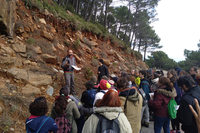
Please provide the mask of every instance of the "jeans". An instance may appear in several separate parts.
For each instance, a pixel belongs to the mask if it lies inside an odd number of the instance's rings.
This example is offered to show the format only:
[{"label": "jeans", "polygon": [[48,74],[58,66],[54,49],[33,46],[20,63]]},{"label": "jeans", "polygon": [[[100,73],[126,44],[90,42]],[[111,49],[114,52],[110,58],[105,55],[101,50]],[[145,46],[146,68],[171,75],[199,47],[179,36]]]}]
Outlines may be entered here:
[{"label": "jeans", "polygon": [[155,133],[160,133],[163,126],[164,132],[165,133],[170,133],[170,125],[169,127],[170,122],[170,118],[168,117],[163,117],[155,116],[154,121],[154,129]]},{"label": "jeans", "polygon": [[146,105],[142,107],[141,114],[141,121],[143,121],[143,114],[144,116],[144,122],[149,123],[149,113],[148,104],[146,104]]}]

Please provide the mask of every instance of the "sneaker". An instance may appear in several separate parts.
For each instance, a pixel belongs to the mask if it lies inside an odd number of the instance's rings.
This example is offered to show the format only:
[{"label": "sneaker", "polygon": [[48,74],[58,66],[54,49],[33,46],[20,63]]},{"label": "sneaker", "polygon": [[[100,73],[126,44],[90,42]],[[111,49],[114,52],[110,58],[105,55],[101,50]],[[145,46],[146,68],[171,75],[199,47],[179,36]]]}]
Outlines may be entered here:
[{"label": "sneaker", "polygon": [[175,132],[177,133],[181,133],[181,131],[179,130],[177,131]]},{"label": "sneaker", "polygon": [[141,124],[143,125],[142,126],[149,128],[149,123],[145,122]]}]

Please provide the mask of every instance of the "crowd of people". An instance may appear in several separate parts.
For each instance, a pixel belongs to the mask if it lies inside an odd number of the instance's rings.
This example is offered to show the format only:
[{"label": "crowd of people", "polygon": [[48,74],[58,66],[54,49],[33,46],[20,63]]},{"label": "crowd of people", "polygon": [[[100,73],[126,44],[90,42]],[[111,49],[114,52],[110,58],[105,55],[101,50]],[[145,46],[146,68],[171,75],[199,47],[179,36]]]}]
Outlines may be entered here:
[{"label": "crowd of people", "polygon": [[[75,93],[73,82],[70,86],[70,82],[66,81],[66,86],[60,89],[60,95],[55,98],[55,102],[53,108],[52,107],[50,117],[45,116],[48,110],[47,102],[44,97],[38,97],[30,104],[29,109],[31,116],[26,121],[26,128],[27,132],[31,132],[46,133],[50,132],[65,133],[101,133],[105,132],[128,133],[140,133],[142,125],[148,129],[150,120],[154,121],[154,133],[160,133],[163,127],[164,133],[181,133],[181,129],[186,133],[196,133],[200,132],[200,109],[199,105],[200,99],[200,93],[198,72],[196,67],[192,67],[189,74],[180,68],[176,68],[167,72],[167,78],[164,74],[162,70],[149,69],[147,70],[132,70],[128,73],[121,71],[117,75],[113,74],[109,74],[108,68],[104,64],[103,60],[99,59],[100,65],[98,69],[98,79],[96,76],[92,76],[90,80],[85,83],[86,91],[83,92],[80,101],[76,97],[72,98]],[[176,107],[177,113],[175,118],[171,119],[170,118],[168,110],[168,105],[173,98],[176,102],[177,106]],[[72,68],[68,67],[69,62],[65,65],[68,60],[72,60],[75,64],[75,59],[71,57],[68,59],[64,59],[65,63],[61,66],[67,71]],[[72,80],[73,74],[72,72],[65,72],[65,80]],[[170,121],[171,125],[172,129],[170,129]],[[180,130],[180,125],[182,126]]]}]

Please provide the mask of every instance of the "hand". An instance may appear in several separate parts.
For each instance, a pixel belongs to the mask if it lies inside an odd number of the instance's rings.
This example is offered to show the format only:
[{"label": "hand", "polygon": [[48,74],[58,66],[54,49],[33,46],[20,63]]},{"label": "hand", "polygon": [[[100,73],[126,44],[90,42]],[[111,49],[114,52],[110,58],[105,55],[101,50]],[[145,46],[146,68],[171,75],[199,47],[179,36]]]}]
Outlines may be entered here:
[{"label": "hand", "polygon": [[98,74],[100,74],[100,71],[98,71]]},{"label": "hand", "polygon": [[65,67],[69,65],[68,62],[66,62]]},{"label": "hand", "polygon": [[[198,130],[199,133],[200,133],[200,107],[197,99],[194,99],[195,104],[197,112],[196,112],[192,106],[190,104],[189,107],[194,116],[195,117]],[[198,114],[197,115],[197,113],[198,113]]]}]

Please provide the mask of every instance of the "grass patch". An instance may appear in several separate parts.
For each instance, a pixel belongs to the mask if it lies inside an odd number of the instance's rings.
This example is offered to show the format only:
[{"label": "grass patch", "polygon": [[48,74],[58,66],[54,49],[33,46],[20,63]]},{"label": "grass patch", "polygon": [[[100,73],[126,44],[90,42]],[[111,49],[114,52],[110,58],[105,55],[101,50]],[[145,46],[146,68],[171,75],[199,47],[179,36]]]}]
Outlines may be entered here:
[{"label": "grass patch", "polygon": [[26,40],[26,43],[31,44],[35,44],[35,39],[34,38],[30,38]]},{"label": "grass patch", "polygon": [[66,41],[64,41],[64,43],[68,48],[69,46],[71,44]]},{"label": "grass patch", "polygon": [[73,44],[74,49],[76,49],[77,50],[80,44],[80,40],[79,39],[76,41],[77,42]]}]

